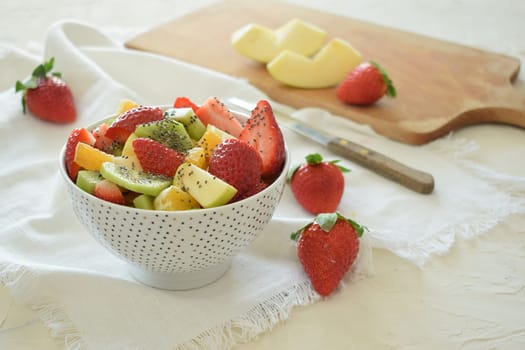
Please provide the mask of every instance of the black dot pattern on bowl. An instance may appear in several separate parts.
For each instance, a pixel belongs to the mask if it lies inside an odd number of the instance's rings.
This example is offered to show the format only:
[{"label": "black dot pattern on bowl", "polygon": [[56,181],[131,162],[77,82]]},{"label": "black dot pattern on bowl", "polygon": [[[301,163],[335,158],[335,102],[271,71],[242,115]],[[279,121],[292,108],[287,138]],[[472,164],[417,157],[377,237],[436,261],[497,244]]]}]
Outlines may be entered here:
[{"label": "black dot pattern on bowl", "polygon": [[270,220],[285,185],[278,185],[247,200],[212,210],[200,210],[179,212],[151,211],[138,210],[101,201],[75,188],[70,188],[73,208],[79,220],[90,233],[107,249],[129,263],[151,271],[170,273],[181,273],[202,270],[215,266],[230,258],[253,241]]}]

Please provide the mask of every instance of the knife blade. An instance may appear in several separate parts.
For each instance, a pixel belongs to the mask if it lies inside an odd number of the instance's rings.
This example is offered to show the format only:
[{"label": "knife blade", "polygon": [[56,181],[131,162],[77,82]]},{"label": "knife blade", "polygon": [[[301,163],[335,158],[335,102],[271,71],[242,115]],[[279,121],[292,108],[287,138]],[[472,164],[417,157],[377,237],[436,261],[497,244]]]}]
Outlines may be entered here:
[{"label": "knife blade", "polygon": [[[289,115],[278,110],[274,109],[274,113],[279,123],[284,126],[324,146],[330,151],[362,166],[385,178],[389,179],[414,191],[423,194],[429,194],[433,192],[434,188],[434,179],[432,175],[426,172],[411,167],[380,153],[344,138],[331,135],[321,130],[316,129],[301,122]],[[226,104],[233,109],[236,108],[245,113],[250,114],[255,105],[249,102],[236,97],[228,98]]]}]

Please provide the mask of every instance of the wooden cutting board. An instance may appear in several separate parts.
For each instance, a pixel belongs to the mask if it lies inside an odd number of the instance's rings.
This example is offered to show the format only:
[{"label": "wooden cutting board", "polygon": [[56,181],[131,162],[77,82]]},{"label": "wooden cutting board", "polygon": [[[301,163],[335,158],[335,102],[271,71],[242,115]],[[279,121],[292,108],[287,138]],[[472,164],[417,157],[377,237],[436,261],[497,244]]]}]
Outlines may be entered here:
[{"label": "wooden cutting board", "polygon": [[[127,41],[126,47],[158,53],[247,79],[274,100],[296,108],[311,107],[321,107],[339,116],[369,125],[377,132],[390,138],[410,144],[424,144],[458,128],[478,123],[495,122],[525,127],[525,91],[521,91],[512,85],[519,71],[520,63],[518,59],[357,20],[285,3],[227,1],[220,2],[164,24]],[[251,21],[272,28],[276,28],[293,18],[298,18],[318,26],[328,32],[329,38],[338,37],[348,41],[363,54],[363,59],[380,62],[389,73],[398,91],[398,97],[394,99],[384,98],[374,106],[356,107],[343,104],[335,96],[335,88],[309,90],[286,87],[275,80],[267,73],[264,65],[252,62],[234,51],[230,45],[230,36],[237,29]]]}]

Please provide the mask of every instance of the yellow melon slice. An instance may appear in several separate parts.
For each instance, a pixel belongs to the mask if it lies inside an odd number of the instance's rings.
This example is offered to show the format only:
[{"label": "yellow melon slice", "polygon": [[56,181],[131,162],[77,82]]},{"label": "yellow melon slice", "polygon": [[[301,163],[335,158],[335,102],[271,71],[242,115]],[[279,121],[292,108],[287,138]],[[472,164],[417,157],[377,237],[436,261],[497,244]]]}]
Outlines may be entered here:
[{"label": "yellow melon slice", "polygon": [[313,58],[307,57],[288,50],[282,52],[267,64],[267,69],[271,76],[282,83],[293,87],[311,89],[332,87],[340,83],[347,74],[362,61],[362,54],[347,42],[341,39],[336,38],[327,43]]},{"label": "yellow melon slice", "polygon": [[246,57],[263,63],[267,63],[284,50],[289,50],[298,54],[308,56],[312,55],[318,51],[322,46],[327,36],[325,31],[310,23],[297,19],[292,19],[280,27],[274,30],[262,25],[254,23],[250,23],[240,28],[231,35],[231,44],[234,49],[241,54]]}]

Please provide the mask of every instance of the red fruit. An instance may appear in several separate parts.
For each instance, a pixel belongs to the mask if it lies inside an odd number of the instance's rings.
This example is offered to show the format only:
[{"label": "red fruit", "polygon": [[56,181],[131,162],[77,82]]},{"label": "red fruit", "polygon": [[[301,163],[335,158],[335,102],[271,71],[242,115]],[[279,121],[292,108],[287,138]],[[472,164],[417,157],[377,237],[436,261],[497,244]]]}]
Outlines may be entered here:
[{"label": "red fruit", "polygon": [[104,179],[96,184],[94,188],[94,195],[99,198],[113,203],[118,204],[125,205],[126,202],[123,194],[119,187],[111,181]]},{"label": "red fruit", "polygon": [[309,278],[314,289],[322,296],[328,296],[335,290],[342,279],[354,262],[358,254],[360,245],[359,238],[365,229],[353,221],[342,216],[336,213],[325,213],[317,216],[314,222],[307,225],[297,232],[293,233],[291,239],[298,240],[297,249],[297,254],[305,272]]},{"label": "red fruit", "polygon": [[271,105],[265,100],[260,100],[252,111],[251,116],[246,123],[244,128],[238,138],[255,148],[260,154],[263,164],[263,170],[262,177],[266,179],[273,179],[280,173],[286,156],[285,144],[283,135],[273,113]]},{"label": "red fruit", "polygon": [[173,107],[178,108],[186,108],[191,107],[195,114],[196,113],[199,108],[196,104],[192,102],[189,98],[185,97],[177,97],[174,102]]},{"label": "red fruit", "polygon": [[316,153],[305,156],[306,162],[291,171],[289,179],[291,190],[296,200],[304,209],[313,214],[327,213],[336,211],[344,192],[344,179],[343,172],[348,172],[349,170],[335,164],[339,161],[324,162],[322,156]]},{"label": "red fruit", "polygon": [[245,142],[238,139],[227,139],[218,144],[215,148],[209,160],[208,172],[228,183],[237,189],[237,196],[241,196],[246,192],[250,190],[254,187],[261,181],[262,167],[262,161],[258,152],[252,147]]},{"label": "red fruit", "polygon": [[366,62],[359,65],[355,68],[345,77],[336,90],[336,94],[337,98],[346,103],[358,105],[367,105],[372,104],[385,95],[392,97],[396,97],[396,90],[391,80],[386,72],[379,64],[372,62]]},{"label": "red fruit", "polygon": [[185,158],[184,154],[168,147],[157,141],[147,138],[138,138],[132,141],[133,149],[144,171],[150,173],[169,177],[173,177],[177,169],[183,162]]},{"label": "red fruit", "polygon": [[235,137],[239,136],[243,128],[240,122],[221,101],[214,97],[209,97],[195,112],[203,124],[206,125],[211,124]]},{"label": "red fruit", "polygon": [[76,120],[76,110],[73,95],[69,87],[61,78],[60,73],[56,72],[52,72],[54,61],[52,57],[50,60],[36,67],[30,79],[24,83],[16,81],[15,92],[23,91],[22,100],[23,110],[24,114],[27,108],[32,114],[40,119],[51,122],[63,124],[72,122]]},{"label": "red fruit", "polygon": [[65,154],[65,166],[68,174],[71,179],[75,182],[79,169],[80,171],[80,166],[74,162],[74,159],[76,147],[79,142],[85,143],[93,146],[95,142],[95,138],[90,131],[85,128],[74,128],[68,137],[66,145]]},{"label": "red fruit", "polygon": [[115,147],[119,145],[114,142],[114,140],[106,136],[106,133],[109,127],[107,123],[103,123],[94,129],[92,133],[95,138],[95,142],[94,146],[98,149],[108,153],[112,153]]},{"label": "red fruit", "polygon": [[232,199],[230,202],[232,203],[252,196],[260,192],[269,186],[270,185],[266,182],[261,180],[256,184],[248,190],[241,194],[237,193]]},{"label": "red fruit", "polygon": [[138,106],[140,107],[133,108],[121,114],[110,126],[107,130],[105,136],[119,143],[123,143],[126,141],[130,134],[134,132],[137,125],[143,124],[163,119],[163,113],[161,108],[148,106]]}]

